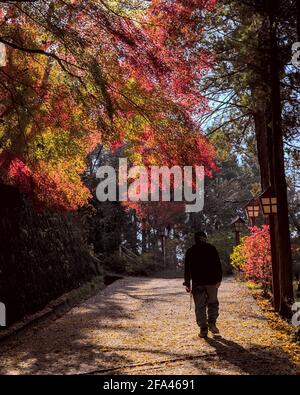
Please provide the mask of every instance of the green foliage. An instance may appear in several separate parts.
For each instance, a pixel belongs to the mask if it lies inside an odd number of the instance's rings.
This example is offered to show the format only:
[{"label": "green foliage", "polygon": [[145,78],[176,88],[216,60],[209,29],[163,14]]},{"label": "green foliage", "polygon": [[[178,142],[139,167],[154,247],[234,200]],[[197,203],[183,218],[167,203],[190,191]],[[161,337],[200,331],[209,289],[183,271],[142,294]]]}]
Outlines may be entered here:
[{"label": "green foliage", "polygon": [[230,257],[231,264],[234,269],[238,271],[241,271],[246,262],[246,258],[244,254],[244,244],[243,246],[244,239],[242,239],[240,245],[234,247],[234,249]]},{"label": "green foliage", "polygon": [[89,244],[92,244],[96,255],[105,253],[109,255],[118,250],[119,246],[122,241],[121,237],[122,231],[127,231],[129,234],[128,223],[128,219],[122,206],[117,202],[99,202],[94,199],[93,202],[93,211],[87,224],[89,232],[88,239]]},{"label": "green foliage", "polygon": [[247,288],[251,290],[252,291],[257,291],[262,289],[262,286],[259,284],[253,283],[255,282],[248,281],[246,284]]},{"label": "green foliage", "polygon": [[128,267],[129,272],[130,272],[135,275],[145,275],[147,276],[155,273],[162,270],[163,266],[162,261],[158,259],[156,253],[151,251],[152,252],[147,252],[142,255],[138,261],[137,259],[137,263],[138,264],[134,265],[130,262],[127,267]]},{"label": "green foliage", "polygon": [[230,265],[230,255],[234,244],[233,235],[227,231],[219,231],[221,232],[214,233],[210,236],[208,241],[216,247],[219,253],[220,258],[222,264],[223,274],[231,274],[232,270],[231,266]]},{"label": "green foliage", "polygon": [[98,255],[102,263],[105,271],[114,273],[130,275],[135,276],[148,276],[162,270],[163,266],[162,261],[157,259],[155,252],[148,252],[139,257],[135,260],[129,260],[120,257],[118,252],[116,251],[111,254],[100,254]]},{"label": "green foliage", "polygon": [[102,263],[104,270],[110,273],[127,274],[126,269],[126,262],[123,258],[122,260],[119,256],[119,254],[116,250],[114,253],[108,254],[106,253],[102,254],[98,254],[98,256]]},{"label": "green foliage", "polygon": [[216,155],[219,161],[225,162],[225,161],[229,160],[229,159],[231,155],[231,150],[232,148],[230,140],[228,138],[225,133],[220,130],[218,131],[217,131],[210,137],[210,141],[213,145],[216,151]]}]

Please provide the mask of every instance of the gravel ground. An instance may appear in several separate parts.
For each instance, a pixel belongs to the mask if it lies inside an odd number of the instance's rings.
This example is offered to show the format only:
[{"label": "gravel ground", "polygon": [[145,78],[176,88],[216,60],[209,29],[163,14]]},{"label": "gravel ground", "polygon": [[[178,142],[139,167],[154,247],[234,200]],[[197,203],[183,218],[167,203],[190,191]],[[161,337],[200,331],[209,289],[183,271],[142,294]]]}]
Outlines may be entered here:
[{"label": "gravel ground", "polygon": [[231,278],[225,280],[220,289],[220,316],[218,325],[222,335],[204,340],[199,338],[193,310],[189,309],[190,301],[182,286],[182,279],[126,278],[118,281],[58,319],[43,322],[18,334],[1,345],[0,374],[7,374],[197,374],[210,375],[295,374],[299,373],[282,349],[278,337],[270,327],[251,295],[244,285]]}]

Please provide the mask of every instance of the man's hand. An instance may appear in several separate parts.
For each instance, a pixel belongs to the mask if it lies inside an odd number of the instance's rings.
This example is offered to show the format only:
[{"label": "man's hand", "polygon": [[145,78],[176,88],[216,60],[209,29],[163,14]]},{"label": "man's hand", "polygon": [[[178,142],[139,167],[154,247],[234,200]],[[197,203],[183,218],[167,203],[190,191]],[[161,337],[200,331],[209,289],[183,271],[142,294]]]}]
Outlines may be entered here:
[{"label": "man's hand", "polygon": [[222,282],[220,282],[216,284],[216,288],[218,289],[220,287],[221,283]]},{"label": "man's hand", "polygon": [[186,292],[189,293],[191,292],[191,284],[187,282],[184,282],[183,285],[184,286],[186,287]]}]

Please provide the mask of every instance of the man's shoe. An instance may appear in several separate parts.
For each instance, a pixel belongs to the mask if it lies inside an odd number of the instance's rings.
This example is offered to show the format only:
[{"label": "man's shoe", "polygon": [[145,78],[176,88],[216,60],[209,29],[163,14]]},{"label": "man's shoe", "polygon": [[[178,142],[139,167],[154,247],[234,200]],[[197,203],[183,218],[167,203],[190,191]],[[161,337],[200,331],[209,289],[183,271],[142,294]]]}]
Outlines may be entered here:
[{"label": "man's shoe", "polygon": [[215,324],[211,324],[210,326],[209,324],[209,330],[214,334],[219,334],[220,332],[216,325]]},{"label": "man's shoe", "polygon": [[200,330],[199,337],[202,338],[207,338],[208,336],[208,329],[206,328],[201,328]]}]

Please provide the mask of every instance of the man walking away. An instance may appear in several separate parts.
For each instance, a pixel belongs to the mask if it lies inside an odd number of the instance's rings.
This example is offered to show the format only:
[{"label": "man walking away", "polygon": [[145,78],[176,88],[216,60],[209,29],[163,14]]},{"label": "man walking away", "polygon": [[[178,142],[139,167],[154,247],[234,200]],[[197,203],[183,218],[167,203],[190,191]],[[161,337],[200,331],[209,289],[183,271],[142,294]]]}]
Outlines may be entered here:
[{"label": "man walking away", "polygon": [[183,285],[186,286],[187,292],[192,293],[194,299],[197,324],[200,328],[200,337],[205,339],[208,335],[208,328],[214,335],[219,333],[216,323],[219,313],[219,304],[217,295],[222,279],[222,269],[219,255],[215,247],[207,242],[207,235],[203,232],[197,232],[195,235],[195,244],[187,250],[185,260],[184,281]]}]

